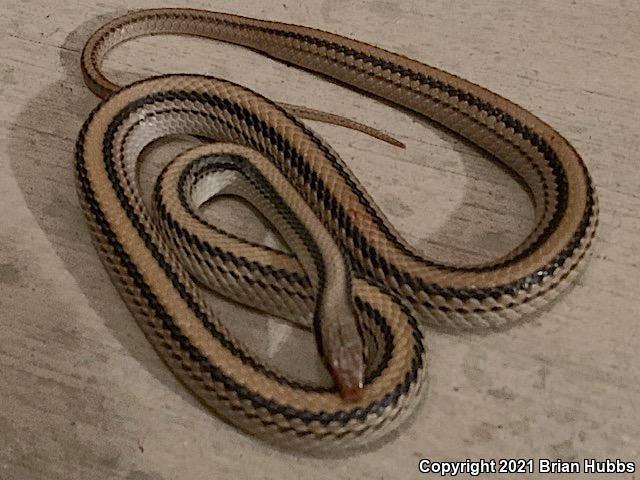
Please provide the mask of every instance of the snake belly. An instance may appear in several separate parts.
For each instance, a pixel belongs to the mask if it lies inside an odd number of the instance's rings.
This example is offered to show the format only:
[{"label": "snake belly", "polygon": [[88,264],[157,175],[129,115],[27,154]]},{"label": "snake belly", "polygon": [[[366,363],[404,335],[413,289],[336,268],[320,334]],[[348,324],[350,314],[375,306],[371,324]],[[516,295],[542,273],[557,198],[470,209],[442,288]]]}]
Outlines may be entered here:
[{"label": "snake belly", "polygon": [[[79,196],[98,251],[117,288],[152,343],[171,368],[204,402],[236,426],[277,444],[308,450],[364,445],[395,428],[417,402],[425,374],[425,351],[418,321],[446,329],[475,329],[507,326],[555,298],[579,272],[597,225],[597,201],[589,174],[579,155],[558,132],[521,107],[471,82],[413,60],[364,43],[310,28],[188,8],[136,11],[107,23],[88,40],[81,59],[86,84],[105,100],[85,122],[76,147],[76,168]],[[336,153],[293,115],[267,99],[243,87],[221,79],[195,75],[169,75],[143,80],[122,89],[107,79],[100,70],[105,53],[118,44],[136,36],[160,33],[196,35],[242,45],[281,61],[317,73],[442,124],[490,153],[525,183],[534,201],[536,227],[518,247],[500,259],[471,266],[448,265],[421,256],[400,237]],[[299,383],[265,366],[229,334],[207,306],[193,277],[232,298],[315,328],[323,354],[323,331],[335,321],[323,309],[338,293],[327,295],[327,278],[336,273],[325,255],[337,251],[345,270],[354,274],[344,281],[356,319],[364,360],[364,388],[356,400],[343,398],[337,389]],[[209,175],[231,170],[244,178],[251,198],[272,200],[267,209],[304,252],[287,253],[257,245],[206,224],[188,198]],[[156,139],[172,134],[190,134],[223,142],[215,149],[198,149],[184,154],[166,169],[156,188],[157,213],[145,207],[136,177],[140,152]]]}]

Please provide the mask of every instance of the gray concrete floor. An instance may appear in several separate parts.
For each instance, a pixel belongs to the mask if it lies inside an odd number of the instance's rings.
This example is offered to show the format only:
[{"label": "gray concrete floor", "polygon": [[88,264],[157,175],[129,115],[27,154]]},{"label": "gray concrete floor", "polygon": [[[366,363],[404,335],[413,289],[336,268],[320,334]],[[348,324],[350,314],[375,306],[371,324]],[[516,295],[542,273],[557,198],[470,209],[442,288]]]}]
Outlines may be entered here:
[{"label": "gray concrete floor", "polygon": [[[33,1],[0,2],[0,206],[0,480],[118,478],[133,480],[240,478],[368,478],[377,479],[418,478],[418,459],[510,458],[617,458],[640,462],[640,361],[637,354],[640,335],[640,173],[637,154],[640,149],[640,7],[633,1],[536,2],[360,1],[191,1],[188,5],[314,26],[368,41],[449,70],[492,89],[532,110],[563,133],[583,156],[594,177],[601,200],[601,223],[590,264],[575,288],[546,311],[516,328],[485,335],[452,335],[425,330],[429,352],[429,384],[417,415],[400,433],[378,449],[339,459],[316,459],[280,452],[233,429],[206,410],[185,390],[155,354],[112,287],[92,246],[75,194],[72,169],[74,140],[84,119],[97,101],[82,83],[78,61],[83,42],[102,21],[125,11],[132,2]],[[339,128],[313,123],[313,127],[335,147],[406,239],[430,256],[456,262],[477,260],[505,253],[527,234],[533,218],[526,193],[502,170],[475,149],[438,128],[368,99],[238,48],[195,39],[160,37],[132,42],[111,54],[107,67],[122,83],[158,72],[181,71],[208,73],[234,80],[276,99],[337,112],[387,130],[408,144],[404,151]],[[213,298],[214,307],[247,343],[296,375],[325,377],[316,364],[298,373],[291,365],[292,354],[314,359],[313,340],[287,325]],[[259,238],[267,235],[258,223],[245,219],[237,227]],[[168,155],[159,151],[145,171],[149,178]],[[159,5],[147,0],[134,3],[136,7]]]}]

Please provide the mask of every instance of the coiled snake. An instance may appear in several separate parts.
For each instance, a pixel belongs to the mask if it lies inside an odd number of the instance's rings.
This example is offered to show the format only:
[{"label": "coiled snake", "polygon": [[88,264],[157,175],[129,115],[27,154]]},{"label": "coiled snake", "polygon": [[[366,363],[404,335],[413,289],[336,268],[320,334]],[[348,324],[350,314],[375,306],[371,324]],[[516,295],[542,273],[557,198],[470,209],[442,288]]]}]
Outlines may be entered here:
[{"label": "coiled snake", "polygon": [[[579,155],[561,135],[523,108],[471,82],[397,54],[367,44],[310,28],[191,9],[160,9],[133,12],[103,25],[88,41],[81,57],[85,83],[104,100],[92,113],[80,132],[76,153],[77,187],[96,247],[119,292],[148,337],[173,371],[207,404],[234,425],[275,443],[310,450],[363,445],[393,429],[416,403],[425,374],[426,361],[419,321],[453,330],[505,326],[553,299],[576,276],[597,224],[597,203],[590,177]],[[298,120],[296,107],[284,107],[229,81],[198,75],[164,75],[119,88],[100,72],[102,59],[113,46],[137,36],[160,33],[196,35],[241,45],[291,65],[315,72],[442,124],[492,154],[525,183],[534,199],[536,229],[511,253],[489,263],[460,267],[425,259],[404,242],[331,147]],[[199,283],[241,302],[307,325],[314,330],[320,352],[338,387],[325,388],[292,380],[265,365],[233,338],[204,302]],[[220,191],[243,196],[270,219],[294,254],[256,245],[207,223],[198,213],[198,206]],[[137,178],[138,158],[145,145],[170,134],[190,134],[216,142],[185,151],[165,168],[155,187],[155,210],[144,205]]]}]

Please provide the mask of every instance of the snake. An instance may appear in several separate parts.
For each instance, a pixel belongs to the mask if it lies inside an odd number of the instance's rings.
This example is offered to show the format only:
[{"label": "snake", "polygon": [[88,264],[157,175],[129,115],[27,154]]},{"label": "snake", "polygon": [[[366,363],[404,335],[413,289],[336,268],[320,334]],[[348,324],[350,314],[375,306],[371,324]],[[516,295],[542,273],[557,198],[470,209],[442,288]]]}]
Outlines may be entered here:
[{"label": "snake", "polygon": [[[493,330],[513,326],[557,297],[581,273],[597,224],[598,204],[593,182],[581,157],[562,135],[524,108],[466,79],[370,44],[312,28],[209,11],[180,8],[132,11],[103,25],[87,40],[80,59],[85,84],[103,100],[91,113],[79,133],[75,151],[75,172],[78,195],[95,247],[121,297],[155,349],[175,375],[206,405],[228,423],[276,446],[312,452],[359,448],[385,439],[411,417],[424,389],[428,360],[423,331],[425,326],[451,331]],[[229,80],[198,74],[159,74],[122,87],[110,81],[102,71],[103,58],[117,45],[140,36],[159,34],[192,35],[242,46],[283,63],[310,72],[442,126],[488,153],[522,183],[533,201],[534,229],[506,255],[474,264],[456,265],[425,257],[403,239],[335,150],[300,119],[314,117],[313,110],[280,104]],[[240,303],[286,319],[314,333],[318,351],[334,381],[330,387],[294,378],[268,365],[230,332],[205,299],[208,289]],[[284,241],[282,249],[253,242],[207,221],[200,207],[221,193],[242,197],[263,215]],[[144,202],[138,173],[145,148],[171,135],[190,135],[204,141],[170,160],[156,180],[152,202]],[[353,120],[348,126],[366,131]]]}]

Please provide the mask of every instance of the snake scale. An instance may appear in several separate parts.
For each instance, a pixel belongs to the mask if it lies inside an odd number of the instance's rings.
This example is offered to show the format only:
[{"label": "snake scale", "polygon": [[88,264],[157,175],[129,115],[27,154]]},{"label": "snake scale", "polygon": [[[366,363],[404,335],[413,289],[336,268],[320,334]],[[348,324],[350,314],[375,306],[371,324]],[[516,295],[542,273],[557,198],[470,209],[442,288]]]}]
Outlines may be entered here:
[{"label": "snake scale", "polygon": [[[579,272],[597,225],[597,203],[592,181],[580,156],[560,134],[522,107],[469,81],[381,48],[316,29],[213,12],[187,9],[138,10],[106,23],[90,37],[82,53],[82,72],[89,89],[105,99],[91,114],[79,134],[76,151],[76,177],[79,196],[97,250],[127,306],[167,365],[201,400],[234,425],[274,444],[311,451],[362,446],[392,431],[415,407],[425,377],[426,357],[420,323],[447,329],[475,329],[507,326],[555,298]],[[536,225],[524,241],[509,254],[489,262],[466,266],[448,265],[424,258],[401,238],[333,149],[301,122],[295,111],[229,81],[203,75],[165,75],[146,79],[123,88],[109,81],[100,70],[106,52],[126,40],[149,34],[187,34],[241,45],[287,64],[305,69],[437,122],[486,150],[525,184],[533,199]],[[226,330],[222,322],[212,314],[200,290],[204,286],[239,301],[313,329],[320,353],[337,386],[325,387],[293,380],[264,364]],[[255,244],[208,223],[197,211],[204,202],[221,192],[244,197],[268,218],[287,244],[290,252]],[[211,143],[185,151],[165,167],[154,188],[154,209],[144,204],[137,176],[141,151],[157,139],[178,133],[210,139]]]}]

